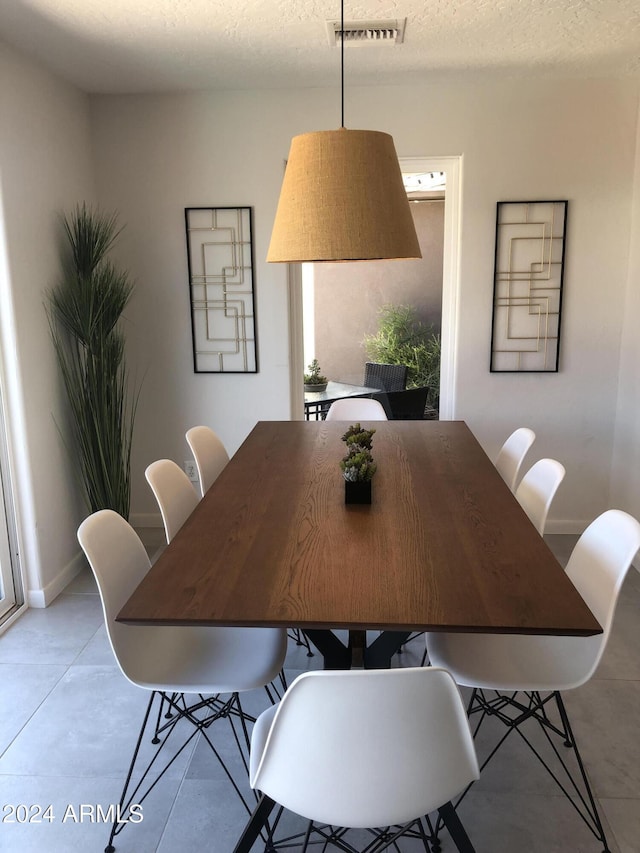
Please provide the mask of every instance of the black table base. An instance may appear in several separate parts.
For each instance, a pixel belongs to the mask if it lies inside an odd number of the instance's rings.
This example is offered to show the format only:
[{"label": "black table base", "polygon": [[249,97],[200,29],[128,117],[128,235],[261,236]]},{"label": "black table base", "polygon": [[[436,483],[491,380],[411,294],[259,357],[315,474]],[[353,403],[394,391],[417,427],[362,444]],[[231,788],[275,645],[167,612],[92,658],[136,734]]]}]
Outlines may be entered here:
[{"label": "black table base", "polygon": [[325,669],[348,669],[353,668],[380,669],[391,668],[391,659],[401,646],[411,636],[412,631],[382,631],[371,644],[367,646],[366,641],[366,630],[349,630],[349,641],[346,646],[332,631],[319,629],[304,629],[303,632],[323,656]]}]

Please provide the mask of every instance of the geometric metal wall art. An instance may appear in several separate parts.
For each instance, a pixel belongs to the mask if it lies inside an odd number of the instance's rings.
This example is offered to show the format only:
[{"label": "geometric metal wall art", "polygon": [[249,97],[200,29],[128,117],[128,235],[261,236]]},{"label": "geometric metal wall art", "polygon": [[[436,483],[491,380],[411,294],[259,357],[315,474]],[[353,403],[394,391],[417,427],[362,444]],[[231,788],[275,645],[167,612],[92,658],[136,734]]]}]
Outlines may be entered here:
[{"label": "geometric metal wall art", "polygon": [[206,208],[185,208],[185,214],[194,364],[194,372],[231,373],[254,373],[258,372],[252,234],[252,209],[248,207],[210,207]]},{"label": "geometric metal wall art", "polygon": [[490,371],[495,372],[558,372],[558,365],[568,201],[497,202],[494,291]]}]

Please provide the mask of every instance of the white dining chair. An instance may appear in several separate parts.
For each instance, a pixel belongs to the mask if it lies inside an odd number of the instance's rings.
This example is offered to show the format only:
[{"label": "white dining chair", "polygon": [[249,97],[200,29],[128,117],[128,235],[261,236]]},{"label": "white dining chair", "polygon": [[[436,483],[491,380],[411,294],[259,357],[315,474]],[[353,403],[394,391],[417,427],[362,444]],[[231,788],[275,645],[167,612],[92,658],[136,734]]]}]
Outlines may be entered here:
[{"label": "white dining chair", "polygon": [[[594,834],[608,852],[604,830],[560,692],[581,687],[592,677],[602,657],[610,634],[619,592],[630,565],[640,546],[640,523],[625,512],[613,509],[605,512],[593,521],[580,537],[567,564],[566,573],[602,627],[603,633],[585,637],[529,635],[426,633],[426,643],[431,664],[449,669],[459,685],[474,689],[467,711],[479,720],[475,733],[487,718],[504,723],[509,730],[481,767],[486,764],[513,731],[517,731],[565,794]],[[540,726],[549,743],[554,735],[560,737],[561,745],[552,747],[560,767],[551,767],[549,759],[541,754],[534,740],[525,735],[524,726],[529,721]],[[573,751],[580,777],[575,779],[562,755],[563,745]],[[552,720],[553,704],[557,712],[557,723]]]},{"label": "white dining chair", "polygon": [[561,463],[553,459],[546,458],[538,461],[525,473],[515,492],[516,498],[540,534],[544,535],[546,521],[550,507],[557,490],[565,476],[565,468]]},{"label": "white dining chair", "polygon": [[524,459],[535,439],[535,432],[527,427],[522,427],[515,430],[504,442],[495,460],[495,466],[511,490],[515,490],[518,474]]},{"label": "white dining chair", "polygon": [[[153,492],[161,512],[167,544],[169,544],[175,535],[198,504],[199,498],[186,474],[181,470],[177,464],[170,460],[162,459],[150,464],[145,471],[145,476]],[[171,703],[166,702],[162,698],[158,716],[158,720],[164,714],[167,719],[172,716]]]},{"label": "white dining chair", "polygon": [[164,526],[167,543],[170,543],[173,538],[197,505],[200,499],[188,477],[175,462],[167,459],[161,459],[150,464],[145,471],[145,476],[154,494],[160,510]]},{"label": "white dining chair", "polygon": [[383,421],[387,420],[387,416],[383,406],[379,401],[369,398],[343,398],[334,401],[329,408],[326,416],[326,420],[358,421]]},{"label": "white dining chair", "polygon": [[[131,804],[140,805],[172,762],[177,752],[181,752],[199,733],[211,748],[222,769],[249,811],[237,784],[208,735],[210,724],[225,718],[231,727],[230,733],[238,747],[246,740],[246,723],[252,719],[243,712],[240,693],[267,686],[281,671],[286,653],[286,634],[283,629],[263,628],[154,626],[126,625],[115,620],[119,612],[148,572],[151,564],[142,542],[128,522],[112,510],[101,510],[88,517],[79,527],[78,539],[94,574],[100,595],[108,638],[116,661],[125,678],[134,685],[151,693],[120,800],[119,816],[113,824],[106,851],[114,851],[113,840],[126,824]],[[144,770],[138,766],[143,761],[140,749],[146,731],[152,734],[156,747]],[[167,703],[174,714],[168,722],[160,724],[160,711]],[[174,742],[185,734],[185,725],[177,726],[185,720],[188,733],[184,741],[173,749]],[[159,707],[157,723],[152,713],[154,704]],[[164,765],[159,758],[169,754]]]},{"label": "white dining chair", "polygon": [[186,433],[185,437],[194,457],[198,473],[201,496],[203,496],[217,478],[228,462],[229,456],[227,451],[217,434],[207,426],[200,425],[190,428]]},{"label": "white dining chair", "polygon": [[[294,849],[305,851],[317,829],[326,842],[344,838],[343,828],[387,828],[382,832],[390,845],[403,834],[415,833],[427,849],[432,827],[426,815],[438,809],[458,850],[472,853],[473,847],[450,801],[479,776],[475,750],[461,696],[449,672],[432,667],[382,670],[313,671],[302,674],[291,684],[281,702],[260,715],[252,732],[249,782],[262,796],[233,853],[249,853],[261,830],[266,830],[269,849],[275,849],[268,818],[276,803],[312,822]],[[367,850],[387,849],[372,842]]]}]

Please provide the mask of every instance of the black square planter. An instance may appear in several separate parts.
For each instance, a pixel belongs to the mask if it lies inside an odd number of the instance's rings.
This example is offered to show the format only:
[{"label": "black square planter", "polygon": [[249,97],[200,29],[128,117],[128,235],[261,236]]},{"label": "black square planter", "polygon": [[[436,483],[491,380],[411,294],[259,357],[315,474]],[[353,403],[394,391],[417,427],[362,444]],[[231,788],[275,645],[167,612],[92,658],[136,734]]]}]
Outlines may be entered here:
[{"label": "black square planter", "polygon": [[361,504],[359,505],[371,504],[372,490],[372,480],[362,481],[345,481],[345,504]]}]

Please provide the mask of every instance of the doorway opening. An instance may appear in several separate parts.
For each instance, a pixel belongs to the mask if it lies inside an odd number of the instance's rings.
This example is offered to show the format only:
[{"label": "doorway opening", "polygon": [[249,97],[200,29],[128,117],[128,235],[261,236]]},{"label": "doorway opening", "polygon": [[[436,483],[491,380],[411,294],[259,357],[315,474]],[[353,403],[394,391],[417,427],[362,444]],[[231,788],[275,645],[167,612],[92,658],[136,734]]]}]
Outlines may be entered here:
[{"label": "doorway opening", "polygon": [[[353,318],[354,313],[369,314],[378,310],[381,300],[393,302],[380,294],[383,287],[381,279],[376,282],[375,276],[390,278],[396,261],[370,263],[365,265],[375,272],[369,289],[358,291],[356,296],[349,288],[349,278],[358,275],[361,264],[330,265],[296,264],[289,264],[290,354],[290,385],[292,418],[303,418],[304,402],[302,377],[310,360],[316,356],[316,331],[327,325],[342,324],[352,354],[347,358],[346,352],[331,352],[330,371],[340,370],[340,381],[362,384],[363,349],[359,349],[363,334],[353,330],[362,327],[362,318]],[[453,419],[455,415],[455,376],[458,292],[459,288],[459,245],[461,206],[461,180],[462,158],[458,156],[444,157],[400,158],[401,169],[404,176],[444,173],[446,184],[442,228],[442,287],[440,323],[441,333],[440,394],[440,419]],[[336,290],[323,301],[329,306],[321,318],[314,311],[315,300],[311,298],[314,277],[307,268],[318,269],[317,278],[336,276],[340,279]],[[355,324],[349,328],[352,317]]]},{"label": "doorway opening", "polygon": [[[17,529],[9,460],[9,445],[7,434],[8,412],[5,405],[7,401],[2,343],[6,329],[0,323],[0,634],[24,609],[24,589],[21,575]],[[0,300],[5,307],[10,306],[9,289],[9,280],[1,188],[0,184]],[[11,308],[3,314],[3,322],[8,322],[11,316]]]}]

